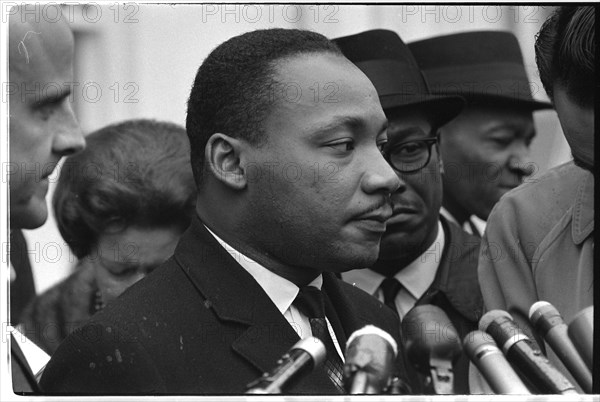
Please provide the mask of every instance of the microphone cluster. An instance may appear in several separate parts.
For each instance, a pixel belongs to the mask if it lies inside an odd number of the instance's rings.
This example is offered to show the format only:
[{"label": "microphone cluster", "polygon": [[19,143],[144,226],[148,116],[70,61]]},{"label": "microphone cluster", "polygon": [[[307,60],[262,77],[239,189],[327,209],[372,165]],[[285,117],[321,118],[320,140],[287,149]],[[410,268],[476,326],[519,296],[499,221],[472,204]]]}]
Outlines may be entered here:
[{"label": "microphone cluster", "polygon": [[402,321],[402,332],[408,359],[421,375],[424,375],[426,379],[424,388],[430,393],[445,395],[454,394],[454,378],[453,365],[461,354],[462,350],[458,333],[446,314],[441,308],[433,305],[419,305],[410,310]]},{"label": "microphone cluster", "polygon": [[[453,394],[453,365],[463,351],[479,370],[495,394],[558,394],[569,395],[578,394],[575,387],[544,355],[535,341],[530,339],[517,325],[510,314],[501,310],[491,310],[480,319],[478,331],[473,331],[466,335],[461,344],[457,331],[442,309],[432,305],[422,305],[412,309],[402,320],[402,330],[407,356],[414,367],[424,376],[435,394]],[[343,371],[344,387],[349,394],[389,394],[400,393],[399,379],[394,376],[394,365],[398,352],[398,346],[391,335],[374,326],[366,326],[352,334],[347,341]],[[593,305],[579,312],[569,325],[565,324],[558,310],[548,302],[541,301],[532,305],[529,314],[530,321],[537,334],[545,340],[584,392],[592,393],[593,320]],[[313,336],[299,341],[277,362],[275,368],[248,384],[246,394],[269,394],[285,392],[325,361],[327,351],[322,342]]]},{"label": "microphone cluster", "polygon": [[[374,326],[368,325],[356,331],[349,337],[346,345],[345,362],[343,369],[344,385],[347,392],[351,394],[370,394],[393,393],[397,386],[399,380],[394,377],[394,364],[398,351],[397,344],[390,334]],[[311,372],[325,361],[327,352],[322,342],[314,337],[308,337],[299,341],[277,361],[276,367],[247,385],[246,394],[277,394],[286,392],[305,376]]]},{"label": "microphone cluster", "polygon": [[[578,393],[573,383],[545,357],[535,341],[531,340],[517,325],[510,314],[501,310],[491,310],[482,317],[479,323],[479,331],[473,331],[464,338],[463,345],[468,356],[479,370],[495,393],[500,394],[527,394],[531,393],[571,395]],[[532,305],[529,312],[530,322],[537,335],[544,339],[585,393],[592,393],[592,384],[593,306],[583,310],[573,320],[570,325],[566,325],[557,309],[548,302],[540,301]]]}]

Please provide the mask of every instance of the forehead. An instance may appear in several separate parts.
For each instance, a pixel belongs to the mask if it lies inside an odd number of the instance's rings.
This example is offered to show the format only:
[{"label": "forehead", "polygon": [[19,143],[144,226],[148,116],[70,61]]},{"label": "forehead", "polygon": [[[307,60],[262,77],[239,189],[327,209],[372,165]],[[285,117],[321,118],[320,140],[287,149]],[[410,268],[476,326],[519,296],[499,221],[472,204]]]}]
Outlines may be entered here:
[{"label": "forehead", "polygon": [[380,108],[377,92],[368,78],[356,67],[352,63],[342,56],[326,53],[310,53],[297,55],[278,61],[275,67],[275,77],[284,91],[274,98],[278,101],[278,106],[295,108],[297,106],[309,108],[330,107],[341,104],[347,106],[352,103],[364,105],[375,104],[375,107]]},{"label": "forehead", "polygon": [[574,141],[586,146],[590,146],[594,136],[594,108],[582,108],[570,99],[565,88],[559,85],[554,85],[554,104],[565,135],[568,140]]},{"label": "forehead", "polygon": [[296,133],[309,135],[337,121],[351,120],[358,123],[362,126],[371,128],[377,125],[379,129],[386,121],[376,90],[366,76],[348,60],[341,56],[325,53],[311,53],[293,56],[279,61],[275,64],[274,78],[276,82],[271,110],[265,122],[265,129],[289,137],[293,134],[298,139],[303,136],[296,136]]},{"label": "forehead", "polygon": [[[408,108],[386,110],[386,115],[389,121],[388,136],[406,136],[417,133],[413,129],[421,129],[422,133],[429,135],[430,131],[433,126],[431,113],[428,113],[417,107],[412,107]],[[405,131],[410,128],[411,130]]]},{"label": "forehead", "polygon": [[515,123],[526,124],[533,121],[533,116],[532,111],[515,103],[514,105],[507,105],[500,103],[496,104],[471,104],[466,107],[459,117],[461,119],[472,121],[481,122],[489,121],[490,119],[504,121],[511,121]]},{"label": "forehead", "polygon": [[61,20],[57,22],[47,22],[42,18],[39,23],[31,22],[22,22],[20,15],[16,14],[11,16],[9,27],[9,79],[13,82],[54,82],[61,83],[71,79],[72,63],[74,45],[73,36],[67,24]]}]

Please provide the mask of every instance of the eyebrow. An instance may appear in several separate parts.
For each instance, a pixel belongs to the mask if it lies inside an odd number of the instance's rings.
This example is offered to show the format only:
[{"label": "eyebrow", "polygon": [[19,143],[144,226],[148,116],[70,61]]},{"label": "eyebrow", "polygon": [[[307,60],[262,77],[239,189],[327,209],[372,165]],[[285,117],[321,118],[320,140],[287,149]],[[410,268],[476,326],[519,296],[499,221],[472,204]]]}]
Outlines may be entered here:
[{"label": "eyebrow", "polygon": [[[410,127],[404,128],[396,131],[392,131],[394,137],[399,136],[407,136],[413,134],[424,134],[428,136],[432,135],[431,131],[435,130],[433,128],[428,132],[420,127],[416,126],[412,126]],[[393,130],[393,125],[391,127]]]},{"label": "eyebrow", "polygon": [[[513,124],[509,122],[501,122],[503,123],[498,123],[491,126],[485,130],[485,133],[490,134],[503,129],[510,129],[519,134],[523,133],[522,127],[518,125]],[[525,136],[528,138],[532,138],[536,135],[535,126],[532,126],[531,131],[524,132]]]},{"label": "eyebrow", "polygon": [[[365,128],[367,124],[364,119],[358,117],[352,116],[343,116],[339,117],[336,117],[329,123],[324,126],[315,129],[311,136],[312,138],[324,135],[337,130],[340,128],[349,128],[353,131],[358,131]],[[385,120],[379,129],[376,135],[379,135],[383,132],[388,129],[388,121],[386,118]]]}]

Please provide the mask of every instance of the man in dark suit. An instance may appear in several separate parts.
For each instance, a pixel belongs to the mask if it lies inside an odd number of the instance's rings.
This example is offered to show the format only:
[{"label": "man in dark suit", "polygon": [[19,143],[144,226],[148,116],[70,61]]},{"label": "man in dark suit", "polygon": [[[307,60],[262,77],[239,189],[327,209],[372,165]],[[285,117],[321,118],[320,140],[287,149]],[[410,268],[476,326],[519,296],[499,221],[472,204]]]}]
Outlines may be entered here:
[{"label": "man in dark suit", "polygon": [[[386,157],[395,170],[400,180],[400,186],[392,195],[393,213],[382,239],[379,258],[371,268],[354,270],[342,273],[342,278],[380,299],[396,311],[401,319],[416,305],[430,304],[440,307],[448,316],[461,338],[476,328],[483,308],[477,277],[479,239],[464,232],[456,225],[445,220],[439,213],[442,201],[442,161],[438,152],[438,129],[459,114],[464,104],[460,97],[431,95],[427,85],[410,51],[397,34],[386,30],[373,30],[335,40],[346,56],[364,71],[374,84],[389,122]],[[455,377],[454,388],[455,393],[468,393],[468,358],[463,354],[454,366]]]},{"label": "man in dark suit", "polygon": [[518,40],[513,33],[498,31],[473,31],[435,37],[410,43],[409,48],[420,66],[433,94],[460,95],[467,99],[467,105],[458,117],[442,128],[439,149],[445,164],[445,172],[443,176],[444,192],[442,213],[446,218],[459,224],[468,232],[481,237],[485,228],[485,223],[493,207],[504,194],[521,184],[527,177],[535,172],[535,166],[529,158],[530,146],[536,134],[533,118],[533,111],[552,108],[550,103],[537,101],[533,97]]},{"label": "man in dark suit", "polygon": [[[192,163],[198,191],[197,217],[183,236],[172,259],[132,287],[63,342],[48,365],[40,384],[48,393],[133,394],[242,394],[247,384],[275,366],[277,360],[301,338],[313,335],[322,339],[328,349],[326,363],[289,389],[289,393],[343,393],[340,375],[345,340],[364,324],[375,324],[399,339],[398,321],[392,311],[362,291],[340,281],[333,273],[374,263],[386,222],[392,213],[390,196],[400,181],[380,153],[386,141],[387,122],[372,83],[322,35],[306,31],[277,29],[253,31],[230,39],[215,49],[200,66],[188,102],[187,129],[190,140]],[[309,293],[324,312],[311,312],[305,308]],[[405,374],[400,361],[399,376]]]},{"label": "man in dark suit", "polygon": [[[32,229],[43,225],[48,216],[46,198],[49,182],[48,178],[61,158],[82,149],[85,142],[69,102],[70,89],[73,82],[73,35],[64,20],[50,22],[35,13],[25,12],[24,6],[11,9],[9,21],[9,72],[10,148],[9,161],[10,217],[11,239],[10,245],[11,267],[11,323],[17,323],[20,311],[35,293],[26,241],[20,229]],[[48,357],[24,335],[14,331],[11,335],[11,347],[13,390],[19,393],[37,391],[37,386],[34,375],[43,365]],[[48,7],[61,7],[56,4]]]}]

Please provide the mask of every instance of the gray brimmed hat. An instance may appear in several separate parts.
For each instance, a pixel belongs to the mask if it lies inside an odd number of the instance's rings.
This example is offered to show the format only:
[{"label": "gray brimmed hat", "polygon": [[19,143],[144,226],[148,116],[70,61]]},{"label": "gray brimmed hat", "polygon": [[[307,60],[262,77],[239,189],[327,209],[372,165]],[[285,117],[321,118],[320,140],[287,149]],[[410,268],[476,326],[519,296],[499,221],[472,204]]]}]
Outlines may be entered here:
[{"label": "gray brimmed hat", "polygon": [[535,100],[532,95],[521,52],[517,39],[511,32],[495,31],[474,31],[436,37],[413,42],[408,45],[427,81],[433,94],[460,95],[471,101],[489,101],[509,103],[532,110],[552,108],[550,103]]},{"label": "gray brimmed hat", "polygon": [[387,30],[371,30],[357,34],[333,39],[345,56],[364,72],[374,85],[378,93],[383,108],[386,112],[392,109],[411,106],[417,106],[427,112],[431,117],[435,125],[439,127],[457,116],[465,106],[465,101],[459,96],[435,95],[430,92],[429,88],[417,63],[407,46],[395,32]]}]

